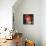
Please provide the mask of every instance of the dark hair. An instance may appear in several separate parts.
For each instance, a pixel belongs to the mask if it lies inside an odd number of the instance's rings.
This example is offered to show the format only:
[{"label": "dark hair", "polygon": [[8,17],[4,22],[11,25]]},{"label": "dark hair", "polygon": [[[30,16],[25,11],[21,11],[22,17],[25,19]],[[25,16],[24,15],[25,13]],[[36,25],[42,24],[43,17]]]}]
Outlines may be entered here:
[{"label": "dark hair", "polygon": [[35,46],[35,44],[33,45]]}]

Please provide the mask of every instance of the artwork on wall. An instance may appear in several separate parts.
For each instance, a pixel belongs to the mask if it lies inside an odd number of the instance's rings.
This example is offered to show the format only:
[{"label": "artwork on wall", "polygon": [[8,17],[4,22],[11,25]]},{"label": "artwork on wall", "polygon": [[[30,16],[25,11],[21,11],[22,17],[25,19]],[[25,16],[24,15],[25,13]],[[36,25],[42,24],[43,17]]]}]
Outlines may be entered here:
[{"label": "artwork on wall", "polygon": [[33,18],[34,20],[34,15],[32,14],[23,14],[23,24],[33,24],[34,22],[34,21]]}]

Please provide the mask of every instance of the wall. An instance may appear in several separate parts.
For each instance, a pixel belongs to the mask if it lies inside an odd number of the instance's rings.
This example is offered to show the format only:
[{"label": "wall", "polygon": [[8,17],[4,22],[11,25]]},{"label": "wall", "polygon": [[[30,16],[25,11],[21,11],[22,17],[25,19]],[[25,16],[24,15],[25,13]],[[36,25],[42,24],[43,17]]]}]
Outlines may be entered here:
[{"label": "wall", "polygon": [[42,39],[41,38],[42,42],[42,46],[46,46],[46,0],[42,0],[41,3],[41,37]]},{"label": "wall", "polygon": [[[19,31],[17,32],[22,32],[23,34],[23,36],[26,40],[26,38],[29,39],[34,40],[36,44],[36,46],[41,46],[41,22],[40,24],[41,19],[39,18],[41,18],[40,11],[41,7],[40,0],[23,0],[23,3],[22,1],[21,5],[18,6],[17,9],[15,7],[16,11],[14,9],[14,15],[15,23],[14,21],[15,26],[15,30]],[[34,14],[34,24],[32,25],[24,25],[23,22],[23,16],[24,12],[26,14]],[[15,6],[15,5],[14,4],[14,6]]]},{"label": "wall", "polygon": [[0,0],[0,27],[6,27],[10,29],[12,29],[12,8],[13,4],[17,1],[15,0]]}]

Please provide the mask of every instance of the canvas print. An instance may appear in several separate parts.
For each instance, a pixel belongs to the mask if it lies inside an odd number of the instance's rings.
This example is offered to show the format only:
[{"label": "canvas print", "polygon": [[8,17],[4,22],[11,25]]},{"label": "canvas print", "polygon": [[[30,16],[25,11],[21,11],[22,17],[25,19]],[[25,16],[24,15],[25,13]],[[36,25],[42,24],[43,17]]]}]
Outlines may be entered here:
[{"label": "canvas print", "polygon": [[33,14],[23,14],[23,24],[33,24],[34,20],[32,19],[34,18]]}]

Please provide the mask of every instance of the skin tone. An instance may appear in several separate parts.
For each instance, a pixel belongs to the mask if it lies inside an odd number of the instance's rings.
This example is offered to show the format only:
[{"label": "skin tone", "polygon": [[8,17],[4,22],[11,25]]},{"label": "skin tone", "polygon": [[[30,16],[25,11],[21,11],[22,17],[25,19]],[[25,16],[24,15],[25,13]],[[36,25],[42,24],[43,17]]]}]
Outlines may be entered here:
[{"label": "skin tone", "polygon": [[32,17],[28,16],[26,16],[25,19],[27,24],[31,24]]},{"label": "skin tone", "polygon": [[16,38],[17,42],[16,40],[16,46],[20,46],[20,44],[21,40],[19,35],[18,34]]}]

